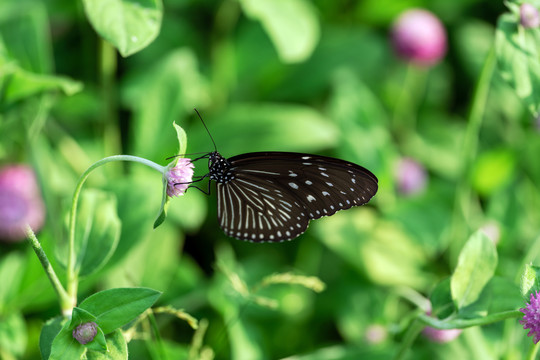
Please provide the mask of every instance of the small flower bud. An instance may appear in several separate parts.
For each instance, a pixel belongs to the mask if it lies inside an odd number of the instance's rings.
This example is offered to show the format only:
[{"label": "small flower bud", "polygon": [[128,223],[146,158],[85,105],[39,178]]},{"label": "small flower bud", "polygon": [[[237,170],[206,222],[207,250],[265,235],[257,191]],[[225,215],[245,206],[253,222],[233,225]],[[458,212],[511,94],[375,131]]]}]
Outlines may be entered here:
[{"label": "small flower bud", "polygon": [[84,345],[92,341],[95,337],[97,333],[97,329],[98,325],[94,322],[86,322],[88,323],[83,323],[79,325],[73,330],[72,335],[80,344]]},{"label": "small flower bud", "polygon": [[0,169],[0,239],[9,242],[16,242],[24,239],[26,235],[25,230],[27,224],[36,232],[43,226],[45,215],[45,208],[43,202],[34,172],[31,168],[25,165],[10,165]]},{"label": "small flower bud", "polygon": [[540,17],[538,9],[533,5],[529,3],[523,3],[520,7],[520,22],[523,27],[528,28],[535,28],[540,26]]},{"label": "small flower bud", "polygon": [[461,333],[463,329],[449,329],[445,330],[441,329],[436,329],[432,327],[427,326],[422,330],[423,335],[430,340],[437,343],[446,343],[451,341],[457,338]]},{"label": "small flower bud", "polygon": [[371,344],[372,345],[376,345],[381,343],[385,341],[388,335],[388,331],[387,330],[384,326],[377,324],[372,324],[367,327],[364,337],[367,343]]},{"label": "small flower bud", "polygon": [[521,308],[520,311],[524,313],[523,319],[519,321],[523,326],[524,329],[529,329],[528,336],[534,336],[533,342],[536,344],[540,341],[540,292],[536,291],[533,295],[533,293],[530,294],[530,303],[527,303],[526,308]]},{"label": "small flower bud", "polygon": [[403,158],[398,162],[396,170],[396,178],[398,190],[402,195],[411,195],[419,193],[426,187],[427,177],[426,171],[422,165],[416,161],[410,158]]},{"label": "small flower bud", "polygon": [[183,195],[192,181],[194,170],[193,171],[194,166],[190,159],[186,158],[180,158],[175,166],[169,169],[167,173],[167,195],[170,197]]},{"label": "small flower bud", "polygon": [[392,32],[392,41],[394,49],[397,55],[408,61],[425,66],[433,65],[440,61],[445,55],[447,48],[446,31],[439,19],[429,11],[418,9],[411,9],[401,14],[393,25]]}]

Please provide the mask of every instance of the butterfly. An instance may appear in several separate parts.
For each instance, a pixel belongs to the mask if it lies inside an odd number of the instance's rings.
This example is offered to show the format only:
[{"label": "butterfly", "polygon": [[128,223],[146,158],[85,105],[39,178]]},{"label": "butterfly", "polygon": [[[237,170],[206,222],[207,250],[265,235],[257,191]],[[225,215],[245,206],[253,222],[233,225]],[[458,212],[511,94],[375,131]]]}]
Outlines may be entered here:
[{"label": "butterfly", "polygon": [[217,213],[219,225],[226,235],[242,240],[254,242],[279,242],[294,239],[307,230],[310,220],[332,215],[338,211],[365,204],[375,195],[378,189],[378,178],[365,168],[354,163],[326,156],[289,152],[259,152],[247,153],[227,158],[223,157],[216,149],[200,158],[208,158],[208,173],[197,180],[199,181],[207,177],[216,184],[217,202]]}]

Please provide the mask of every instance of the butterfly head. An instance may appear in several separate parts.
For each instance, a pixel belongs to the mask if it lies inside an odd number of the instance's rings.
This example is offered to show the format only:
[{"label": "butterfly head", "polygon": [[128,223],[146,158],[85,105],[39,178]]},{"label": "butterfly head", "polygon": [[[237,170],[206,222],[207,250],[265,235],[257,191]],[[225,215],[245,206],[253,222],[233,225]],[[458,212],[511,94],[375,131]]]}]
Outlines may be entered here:
[{"label": "butterfly head", "polygon": [[234,174],[230,171],[231,165],[229,161],[216,151],[209,153],[209,162],[208,166],[209,168],[210,179],[215,181],[219,183],[225,183],[233,179],[234,179]]}]

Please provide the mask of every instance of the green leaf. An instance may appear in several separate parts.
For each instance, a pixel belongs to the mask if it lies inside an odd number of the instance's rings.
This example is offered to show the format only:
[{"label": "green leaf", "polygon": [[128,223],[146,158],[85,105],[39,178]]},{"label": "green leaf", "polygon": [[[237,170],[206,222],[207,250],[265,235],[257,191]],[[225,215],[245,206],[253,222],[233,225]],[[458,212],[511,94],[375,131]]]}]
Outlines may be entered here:
[{"label": "green leaf", "polygon": [[59,360],[72,359],[74,360],[81,359],[85,352],[86,352],[86,348],[73,338],[72,331],[70,328],[70,323],[66,322],[60,331],[54,339],[52,343],[50,355],[48,360]]},{"label": "green leaf", "polygon": [[0,287],[0,314],[11,311],[10,306],[20,306],[16,302],[18,294],[20,296],[20,286],[23,275],[26,269],[25,265],[26,262],[22,254],[18,252],[9,252],[0,259],[0,277],[2,285]]},{"label": "green leaf", "polygon": [[99,35],[114,45],[124,57],[131,55],[143,49],[153,41],[159,33],[162,19],[162,4],[160,0],[83,0],[85,11],[90,22]]},{"label": "green leaf", "polygon": [[476,231],[468,240],[464,246],[459,256],[456,268],[451,278],[451,285],[452,297],[458,311],[472,304],[478,300],[485,286],[493,276],[497,263],[497,255],[495,246],[491,240],[485,235],[483,231]]},{"label": "green leaf", "polygon": [[[86,190],[81,195],[78,210],[78,217],[76,221],[75,238],[75,251],[77,255],[76,268],[79,272],[79,276],[87,276],[96,272],[104,265],[105,265],[116,249],[119,240],[121,229],[121,222],[117,215],[116,210],[117,206],[116,199],[112,194],[96,190]],[[57,257],[60,262],[65,266],[65,262],[67,258],[67,244],[63,247],[59,247]]]},{"label": "green leaf", "polygon": [[489,195],[498,190],[502,187],[510,182],[513,176],[516,163],[516,160],[511,150],[507,149],[498,149],[480,155],[477,159],[473,170],[472,179],[474,188],[480,193],[485,195]]},{"label": "green leaf", "polygon": [[455,307],[452,298],[451,293],[450,282],[450,278],[446,278],[438,283],[437,285],[430,295],[430,299],[432,307],[432,311],[431,315],[435,316],[438,318],[443,319],[448,317],[455,311]]},{"label": "green leaf", "polygon": [[521,295],[527,300],[529,300],[530,294],[540,290],[540,281],[539,283],[540,275],[540,267],[531,264],[527,264],[522,274],[520,284]]},{"label": "green leaf", "polygon": [[79,308],[86,310],[96,317],[96,322],[106,335],[133,320],[147,309],[152,306],[159,297],[161,293],[152,289],[146,288],[116,288],[102,291],[92,295],[79,304]]},{"label": "green leaf", "polygon": [[134,115],[132,140],[133,144],[133,151],[139,155],[150,159],[168,157],[178,149],[174,143],[170,127],[173,121],[178,121],[187,115],[194,116],[193,107],[202,105],[208,102],[208,89],[204,78],[199,71],[197,57],[191,49],[184,48],[171,52],[151,68],[132,77],[124,86],[123,99],[127,106],[133,111]]},{"label": "green leaf", "polygon": [[[319,112],[308,106],[276,103],[257,104],[247,103],[235,103],[219,114],[219,118],[210,118],[206,121],[221,153],[225,156],[231,156],[240,153],[256,151],[265,151],[278,148],[282,151],[313,152],[335,146],[339,139],[339,134],[334,123]],[[208,134],[204,128],[198,124],[190,130],[190,144],[209,144]]]},{"label": "green leaf", "polygon": [[18,312],[11,312],[8,314],[0,315],[0,353],[11,355],[14,358],[22,358],[26,348],[27,342],[27,331],[24,317]]},{"label": "green leaf", "polygon": [[186,133],[183,128],[174,122],[173,123],[173,128],[174,126],[176,132],[179,145],[177,154],[183,157],[186,151],[187,145],[187,137]]},{"label": "green leaf", "polygon": [[128,359],[128,351],[127,344],[121,330],[117,329],[106,337],[106,341],[108,350],[106,353],[93,351],[87,351],[87,360],[117,360]]},{"label": "green leaf", "polygon": [[5,74],[0,75],[0,83],[4,77],[7,81],[4,90],[4,101],[10,103],[44,92],[58,90],[69,96],[81,91],[83,87],[82,83],[74,80],[67,77],[39,74],[26,71],[18,67],[14,67],[9,77]]},{"label": "green leaf", "polygon": [[539,100],[540,96],[540,29],[536,28],[530,28],[526,29],[519,25],[519,18],[514,14],[507,13],[500,16],[497,25],[495,41],[495,49],[501,75],[514,89],[519,98],[524,102],[528,109],[534,117],[539,116],[540,104]]},{"label": "green leaf", "polygon": [[241,0],[240,3],[244,12],[251,18],[260,22],[271,39],[282,61],[289,63],[300,62],[305,60],[311,55],[319,40],[320,34],[320,28],[315,9],[309,1],[301,0]]},{"label": "green leaf", "polygon": [[43,327],[40,334],[39,343],[41,358],[45,360],[49,358],[53,341],[62,329],[63,325],[66,321],[62,316],[59,316],[54,318],[47,321]]}]

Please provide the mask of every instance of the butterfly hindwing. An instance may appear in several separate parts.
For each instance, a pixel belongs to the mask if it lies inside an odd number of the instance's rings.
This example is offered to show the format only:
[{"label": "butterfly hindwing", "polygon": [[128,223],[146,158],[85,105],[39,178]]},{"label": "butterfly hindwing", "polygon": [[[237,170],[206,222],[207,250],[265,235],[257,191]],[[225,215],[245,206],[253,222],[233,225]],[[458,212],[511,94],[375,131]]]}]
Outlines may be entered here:
[{"label": "butterfly hindwing", "polygon": [[328,157],[299,153],[277,152],[263,152],[238,155],[227,160],[226,181],[217,181],[218,215],[220,225],[227,235],[250,241],[281,241],[295,238],[306,230],[309,220],[331,215],[337,211],[365,204],[377,192],[377,178],[366,169],[353,163]]}]

